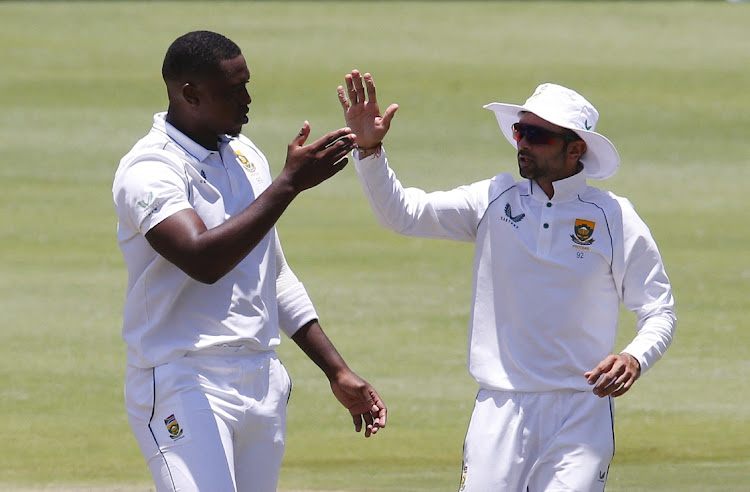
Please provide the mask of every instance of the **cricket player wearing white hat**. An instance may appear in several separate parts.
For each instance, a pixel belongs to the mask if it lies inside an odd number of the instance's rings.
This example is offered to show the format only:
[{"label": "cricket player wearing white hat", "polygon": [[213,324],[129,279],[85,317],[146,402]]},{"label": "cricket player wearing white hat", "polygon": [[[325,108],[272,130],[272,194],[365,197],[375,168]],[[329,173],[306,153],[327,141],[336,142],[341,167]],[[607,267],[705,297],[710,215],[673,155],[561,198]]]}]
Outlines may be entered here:
[{"label": "cricket player wearing white hat", "polygon": [[[403,235],[475,242],[473,289],[467,367],[480,386],[466,437],[460,491],[480,492],[603,491],[614,451],[613,398],[623,395],[664,353],[672,341],[676,320],[672,290],[655,240],[628,200],[588,185],[587,179],[604,179],[615,174],[621,161],[613,144],[595,130],[600,114],[577,92],[555,84],[541,84],[523,105],[492,103],[484,107],[493,111],[503,134],[515,149],[521,181],[506,173],[448,191],[428,193],[416,188],[404,188],[390,167],[382,144],[398,106],[390,105],[381,116],[372,75],[355,70],[345,76],[346,87],[337,88],[348,126],[357,134],[358,149],[354,151],[355,164],[363,189],[380,224]],[[638,318],[635,337],[619,354],[614,351],[621,302]]]}]

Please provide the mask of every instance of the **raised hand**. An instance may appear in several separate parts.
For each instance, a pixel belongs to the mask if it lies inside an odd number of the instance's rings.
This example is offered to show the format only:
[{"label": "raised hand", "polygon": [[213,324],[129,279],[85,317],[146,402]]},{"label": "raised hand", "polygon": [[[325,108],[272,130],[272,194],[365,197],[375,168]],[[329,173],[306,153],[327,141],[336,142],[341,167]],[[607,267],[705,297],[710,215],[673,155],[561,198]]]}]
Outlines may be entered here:
[{"label": "raised hand", "polygon": [[398,108],[398,104],[392,104],[385,110],[385,114],[381,115],[377,100],[375,86],[371,74],[366,73],[362,76],[358,70],[352,70],[351,74],[345,74],[346,92],[342,86],[337,87],[338,97],[344,111],[346,123],[357,136],[357,146],[361,149],[367,149],[375,147],[381,143],[389,129],[393,117]]},{"label": "raised hand", "polygon": [[298,135],[292,140],[288,146],[285,165],[280,176],[292,187],[296,194],[315,186],[326,180],[344,168],[348,162],[347,154],[356,144],[356,136],[350,128],[342,128],[329,133],[312,143],[307,145],[305,143],[310,133],[310,125],[306,120]]}]

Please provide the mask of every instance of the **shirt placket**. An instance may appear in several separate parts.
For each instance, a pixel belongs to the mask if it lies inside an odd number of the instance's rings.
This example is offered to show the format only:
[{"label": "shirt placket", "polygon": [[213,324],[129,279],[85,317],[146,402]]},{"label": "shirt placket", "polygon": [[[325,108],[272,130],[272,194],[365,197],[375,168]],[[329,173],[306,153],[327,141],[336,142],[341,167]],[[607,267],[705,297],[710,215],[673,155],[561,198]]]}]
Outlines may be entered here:
[{"label": "shirt placket", "polygon": [[537,249],[537,254],[544,256],[549,256],[551,249],[553,237],[553,228],[555,213],[555,206],[551,201],[547,200],[546,202],[542,203],[539,226]]}]

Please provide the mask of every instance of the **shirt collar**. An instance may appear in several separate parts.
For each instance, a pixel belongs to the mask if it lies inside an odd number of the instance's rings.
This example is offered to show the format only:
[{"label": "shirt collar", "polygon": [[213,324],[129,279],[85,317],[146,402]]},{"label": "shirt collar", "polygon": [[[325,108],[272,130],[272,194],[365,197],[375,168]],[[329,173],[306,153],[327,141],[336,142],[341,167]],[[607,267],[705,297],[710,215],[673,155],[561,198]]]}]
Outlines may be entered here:
[{"label": "shirt collar", "polygon": [[582,170],[572,176],[559,180],[553,182],[554,194],[551,200],[546,194],[533,180],[530,180],[530,187],[532,196],[537,200],[554,203],[567,201],[576,197],[584,191],[587,186],[585,173]]},{"label": "shirt collar", "polygon": [[163,132],[187,153],[200,162],[204,161],[207,158],[214,152],[205,148],[191,139],[175,127],[166,121],[167,112],[161,112],[154,115],[154,127]]}]

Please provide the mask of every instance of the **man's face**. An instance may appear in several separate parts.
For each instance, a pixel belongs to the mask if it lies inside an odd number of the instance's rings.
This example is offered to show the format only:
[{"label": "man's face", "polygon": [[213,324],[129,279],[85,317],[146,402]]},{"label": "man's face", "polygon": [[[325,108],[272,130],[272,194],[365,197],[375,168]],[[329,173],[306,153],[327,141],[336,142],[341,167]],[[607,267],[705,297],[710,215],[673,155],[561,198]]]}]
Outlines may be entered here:
[{"label": "man's face", "polygon": [[239,134],[243,125],[249,121],[247,116],[251,99],[246,87],[251,76],[244,57],[241,55],[235,58],[221,62],[219,72],[214,76],[204,77],[195,84],[200,93],[200,101],[198,117],[201,125],[206,131],[217,135],[224,134],[235,136]]},{"label": "man's face", "polygon": [[[518,143],[517,157],[520,175],[524,178],[547,182],[551,182],[566,178],[576,173],[577,169],[577,161],[566,160],[566,141],[562,138],[556,138],[544,143],[530,143],[527,138],[522,138]],[[532,113],[523,113],[519,121],[522,124],[535,126],[559,134],[563,134],[565,129],[550,123]]]}]

